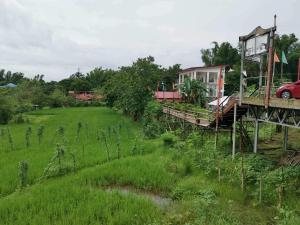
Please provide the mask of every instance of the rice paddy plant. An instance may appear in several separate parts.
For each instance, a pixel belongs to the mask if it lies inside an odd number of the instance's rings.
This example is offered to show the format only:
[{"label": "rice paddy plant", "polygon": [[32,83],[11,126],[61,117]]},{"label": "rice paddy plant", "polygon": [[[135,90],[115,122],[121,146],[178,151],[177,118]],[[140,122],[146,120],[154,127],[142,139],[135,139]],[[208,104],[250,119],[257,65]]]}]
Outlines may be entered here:
[{"label": "rice paddy plant", "polygon": [[78,142],[80,138],[80,134],[82,127],[82,123],[80,122],[78,122],[77,125],[76,139],[77,143]]},{"label": "rice paddy plant", "polygon": [[132,155],[136,155],[138,149],[137,148],[137,136],[134,141],[133,148],[132,146],[131,153]]},{"label": "rice paddy plant", "polygon": [[65,145],[66,140],[65,139],[65,131],[64,127],[60,126],[59,127],[57,131],[57,133],[61,139],[61,140]]},{"label": "rice paddy plant", "polygon": [[121,157],[121,148],[120,144],[121,146],[120,131],[120,124],[115,128],[114,127],[113,131],[115,135],[116,139],[117,151],[117,158],[120,159]]},{"label": "rice paddy plant", "polygon": [[109,140],[111,137],[112,130],[111,126],[109,126],[107,127],[108,133]]},{"label": "rice paddy plant", "polygon": [[89,128],[88,123],[85,123],[86,136],[86,140],[88,140],[89,136]]},{"label": "rice paddy plant", "polygon": [[[0,147],[3,146],[4,143],[3,143],[5,136],[5,131],[2,127],[0,130]],[[1,147],[0,149],[1,151]]]},{"label": "rice paddy plant", "polygon": [[7,128],[8,143],[9,143],[11,150],[12,151],[15,149],[14,142],[9,128]]},{"label": "rice paddy plant", "polygon": [[104,131],[101,131],[101,136],[102,140],[104,143],[106,149],[107,157],[107,161],[110,161],[111,159],[110,154],[110,150],[108,144],[106,135]]},{"label": "rice paddy plant", "polygon": [[[57,174],[61,174],[63,169],[62,165],[62,161],[65,154],[65,149],[62,145],[58,144],[56,144],[56,147],[54,155],[50,160],[47,166],[44,171],[42,178],[45,178],[53,176]],[[57,163],[59,165],[56,165],[56,161]]]},{"label": "rice paddy plant", "polygon": [[76,157],[75,152],[72,152],[70,153],[72,160],[73,171],[75,174],[76,170]]},{"label": "rice paddy plant", "polygon": [[42,139],[44,134],[44,126],[40,126],[37,130],[38,143],[41,144]]},{"label": "rice paddy plant", "polygon": [[31,127],[28,127],[25,133],[25,137],[26,147],[29,148],[30,146],[30,137],[32,133],[32,131]]},{"label": "rice paddy plant", "polygon": [[20,183],[20,187],[22,190],[25,186],[26,188],[28,177],[28,170],[29,166],[27,162],[25,161],[21,161],[19,164],[19,175]]}]

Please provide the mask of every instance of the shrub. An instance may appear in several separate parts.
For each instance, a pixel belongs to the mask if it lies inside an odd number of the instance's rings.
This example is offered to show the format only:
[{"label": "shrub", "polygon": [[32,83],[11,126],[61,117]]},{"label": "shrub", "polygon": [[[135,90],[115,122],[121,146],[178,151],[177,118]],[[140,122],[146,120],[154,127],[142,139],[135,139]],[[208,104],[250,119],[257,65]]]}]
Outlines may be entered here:
[{"label": "shrub", "polygon": [[66,98],[63,92],[58,89],[55,89],[51,95],[49,96],[48,100],[48,104],[49,106],[54,108],[61,107],[65,104],[66,100]]},{"label": "shrub", "polygon": [[15,110],[15,111],[17,114],[21,114],[27,112],[32,111],[32,106],[28,104],[24,104],[22,105],[18,105]]},{"label": "shrub", "polygon": [[160,119],[163,114],[162,107],[160,103],[153,101],[152,101],[148,103],[145,109],[143,120],[143,126],[144,124],[143,130],[146,137],[150,138],[154,138],[159,136],[162,132],[162,128],[160,121]]},{"label": "shrub", "polygon": [[13,116],[13,112],[12,107],[9,103],[7,99],[3,97],[0,97],[0,124],[6,124],[11,120]]},{"label": "shrub", "polygon": [[18,114],[13,117],[13,122],[17,124],[20,124],[25,123],[25,119],[24,119],[22,114]]},{"label": "shrub", "polygon": [[176,136],[171,132],[167,132],[163,134],[162,135],[163,142],[165,146],[174,146],[174,144],[178,141],[178,137]]}]

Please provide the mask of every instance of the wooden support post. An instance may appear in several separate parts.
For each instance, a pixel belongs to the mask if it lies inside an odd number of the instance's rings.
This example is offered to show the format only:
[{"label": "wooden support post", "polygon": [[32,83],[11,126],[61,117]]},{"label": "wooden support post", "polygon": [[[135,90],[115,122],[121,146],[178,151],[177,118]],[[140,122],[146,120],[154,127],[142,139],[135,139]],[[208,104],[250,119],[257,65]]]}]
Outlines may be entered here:
[{"label": "wooden support post", "polygon": [[261,173],[260,175],[259,190],[259,204],[263,203],[262,202],[262,196],[263,182],[263,177]]},{"label": "wooden support post", "polygon": [[235,102],[234,107],[234,117],[233,128],[233,132],[232,147],[232,158],[234,161],[236,149],[236,119],[237,109],[237,105]]},{"label": "wooden support post", "polygon": [[256,117],[255,124],[254,139],[253,152],[256,153],[257,153],[257,148],[259,133],[259,125],[258,120]]},{"label": "wooden support post", "polygon": [[242,131],[243,121],[241,116],[240,121],[240,130],[239,128],[240,134],[240,144],[241,160],[241,189],[243,193],[245,189],[244,178],[245,178],[244,173],[244,158],[243,141],[243,136]]},{"label": "wooden support post", "polygon": [[288,128],[286,125],[284,128],[284,135],[283,142],[284,140],[283,146],[283,150],[286,151],[287,150],[288,142]]}]

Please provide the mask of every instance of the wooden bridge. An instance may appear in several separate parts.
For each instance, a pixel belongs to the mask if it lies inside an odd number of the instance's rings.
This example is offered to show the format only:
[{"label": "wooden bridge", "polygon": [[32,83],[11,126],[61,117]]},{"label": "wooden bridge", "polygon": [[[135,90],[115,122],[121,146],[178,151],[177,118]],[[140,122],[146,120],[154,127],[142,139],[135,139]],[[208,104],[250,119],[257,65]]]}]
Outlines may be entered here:
[{"label": "wooden bridge", "polygon": [[216,128],[216,122],[218,121],[218,127],[224,129],[229,129],[233,130],[233,158],[235,153],[235,137],[237,121],[243,118],[247,121],[252,121],[254,128],[254,137],[252,141],[249,136],[246,129],[243,128],[242,121],[239,125],[240,134],[247,141],[246,145],[252,147],[255,154],[257,151],[257,146],[259,138],[259,123],[264,122],[273,124],[283,126],[284,130],[283,141],[283,149],[287,151],[288,135],[288,127],[296,128],[300,128],[300,100],[292,99],[287,100],[278,98],[270,98],[269,105],[266,109],[264,102],[264,97],[243,97],[241,103],[238,98],[234,96],[231,96],[226,103],[221,102],[219,116],[216,116],[216,112],[205,110],[202,112],[198,112],[191,110],[186,110],[173,107],[175,106],[165,105],[163,107],[163,112],[167,115],[174,117],[200,127],[207,128],[212,130]]},{"label": "wooden bridge", "polygon": [[[199,112],[191,110],[187,110],[181,109],[166,105],[163,105],[163,112],[168,115],[172,116],[185,121],[192,124],[206,128],[215,128],[216,124],[216,112],[205,110],[207,111]],[[218,123],[219,127],[226,129],[231,127],[234,121],[234,105],[237,104],[237,99],[234,97],[229,97],[229,99],[226,99],[226,104],[222,103],[220,105],[220,111],[218,119]],[[237,119],[243,116],[247,111],[247,106],[242,106],[237,108]]]}]

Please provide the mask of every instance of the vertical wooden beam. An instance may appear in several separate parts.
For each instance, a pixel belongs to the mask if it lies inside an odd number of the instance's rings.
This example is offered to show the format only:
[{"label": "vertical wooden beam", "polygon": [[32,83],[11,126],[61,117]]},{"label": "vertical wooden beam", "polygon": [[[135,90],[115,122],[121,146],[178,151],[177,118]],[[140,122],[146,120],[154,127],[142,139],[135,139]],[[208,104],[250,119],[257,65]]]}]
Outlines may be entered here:
[{"label": "vertical wooden beam", "polygon": [[283,150],[286,151],[287,150],[288,142],[288,127],[286,126],[284,127],[284,131],[283,146]]},{"label": "vertical wooden beam", "polygon": [[232,147],[232,158],[234,161],[236,149],[236,121],[237,107],[237,103],[235,103],[234,106],[234,117],[233,128],[233,132]]},{"label": "vertical wooden beam", "polygon": [[254,137],[253,152],[256,153],[257,153],[257,148],[259,133],[259,123],[257,117],[255,120],[255,126]]}]

